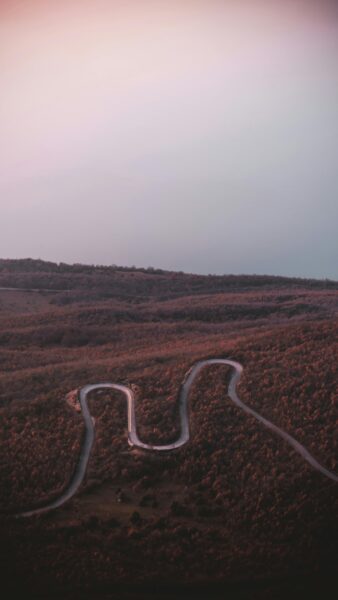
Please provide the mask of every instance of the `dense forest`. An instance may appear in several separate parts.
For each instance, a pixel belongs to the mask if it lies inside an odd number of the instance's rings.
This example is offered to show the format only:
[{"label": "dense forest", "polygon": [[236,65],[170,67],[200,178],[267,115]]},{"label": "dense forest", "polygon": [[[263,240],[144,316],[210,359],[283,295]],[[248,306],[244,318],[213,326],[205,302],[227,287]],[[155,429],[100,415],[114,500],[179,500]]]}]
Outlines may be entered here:
[{"label": "dense forest", "polygon": [[[13,513],[42,505],[65,490],[78,461],[84,433],[83,416],[66,402],[67,395],[76,400],[79,389],[86,384],[109,380],[134,387],[138,428],[141,439],[150,443],[168,443],[179,436],[178,391],[187,369],[197,360],[210,357],[229,357],[242,363],[244,370],[238,389],[240,399],[299,440],[327,468],[338,473],[338,444],[337,433],[338,283],[257,276],[196,276],[151,269],[57,265],[40,261],[0,261],[0,266],[0,287],[0,299],[0,441],[0,518],[1,562],[10,592],[19,586],[33,597],[110,598],[114,586],[118,598],[173,597],[260,598],[308,597],[313,590],[322,593],[334,580],[338,555],[337,484],[312,469],[287,443],[237,408],[227,396],[230,369],[222,365],[205,366],[194,383],[189,400],[191,439],[182,449],[161,455],[132,448],[127,444],[127,412],[124,397],[117,391],[93,391],[88,401],[95,422],[96,438],[85,480],[78,494],[60,509],[29,519],[15,519]],[[148,586],[156,584],[153,597]]]}]

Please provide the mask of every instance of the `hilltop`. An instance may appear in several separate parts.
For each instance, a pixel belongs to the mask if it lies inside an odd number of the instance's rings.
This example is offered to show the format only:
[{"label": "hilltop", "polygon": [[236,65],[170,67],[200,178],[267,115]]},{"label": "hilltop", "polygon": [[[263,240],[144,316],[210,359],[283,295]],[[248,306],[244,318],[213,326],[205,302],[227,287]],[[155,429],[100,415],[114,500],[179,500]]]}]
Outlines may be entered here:
[{"label": "hilltop", "polygon": [[205,293],[209,294],[232,291],[243,291],[278,288],[331,289],[338,289],[338,282],[330,280],[324,280],[293,278],[264,275],[201,275],[155,269],[151,267],[145,268],[110,266],[102,266],[75,264],[55,263],[32,259],[10,260],[0,259],[0,287],[21,287],[27,289],[39,289],[62,290],[71,292],[80,291],[85,292],[87,296],[91,294],[101,297],[123,297],[167,299],[179,296]]}]

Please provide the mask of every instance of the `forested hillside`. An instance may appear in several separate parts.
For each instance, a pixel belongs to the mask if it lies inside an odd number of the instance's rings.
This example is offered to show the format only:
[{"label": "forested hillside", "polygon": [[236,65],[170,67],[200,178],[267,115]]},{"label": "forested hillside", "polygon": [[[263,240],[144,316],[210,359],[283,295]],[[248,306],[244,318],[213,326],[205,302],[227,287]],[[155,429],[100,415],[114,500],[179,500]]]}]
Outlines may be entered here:
[{"label": "forested hillside", "polygon": [[113,585],[129,598],[149,597],[147,585],[170,583],[168,598],[197,596],[196,584],[215,586],[215,598],[280,598],[300,594],[333,581],[338,557],[337,536],[337,485],[310,467],[288,444],[236,407],[227,396],[230,369],[221,365],[205,367],[196,379],[189,399],[191,432],[190,443],[177,451],[160,455],[131,448],[127,442],[127,411],[124,397],[117,391],[96,391],[89,396],[90,411],[95,420],[96,438],[84,484],[70,502],[56,511],[28,519],[14,519],[13,513],[43,504],[61,494],[70,480],[80,455],[84,432],[83,417],[66,402],[66,396],[86,384],[107,381],[133,386],[136,395],[138,432],[143,442],[166,443],[176,440],[179,430],[177,399],[180,384],[191,365],[201,358],[228,357],[240,362],[244,369],[237,393],[245,403],[294,436],[327,468],[338,473],[337,408],[338,308],[338,283],[256,276],[207,277],[142,269],[56,265],[39,261],[4,261],[0,261],[0,287],[26,290],[0,289],[0,382],[1,452],[0,456],[1,560],[11,590],[17,580],[43,598],[52,587],[56,597],[107,597]]}]

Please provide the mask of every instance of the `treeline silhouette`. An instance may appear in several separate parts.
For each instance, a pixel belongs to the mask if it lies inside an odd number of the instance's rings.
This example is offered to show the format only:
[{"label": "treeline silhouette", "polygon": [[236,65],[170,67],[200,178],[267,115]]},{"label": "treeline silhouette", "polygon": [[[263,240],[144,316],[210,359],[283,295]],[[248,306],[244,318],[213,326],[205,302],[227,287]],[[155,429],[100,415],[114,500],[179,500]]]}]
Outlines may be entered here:
[{"label": "treeline silhouette", "polygon": [[[146,269],[133,267],[83,265],[79,264],[71,265],[28,259],[16,260],[0,259],[0,287],[20,287],[28,289],[65,290],[73,293],[81,290],[82,296],[98,298],[111,297],[139,297],[150,296],[158,298],[170,298],[189,294],[212,293],[218,293],[222,291],[277,288],[285,288],[304,287],[308,289],[338,289],[338,283],[327,279],[323,280],[292,278],[262,275],[210,275],[206,276],[167,271],[150,267]],[[72,302],[72,293],[59,298],[59,303]],[[75,293],[75,300],[80,299],[81,295]]]}]

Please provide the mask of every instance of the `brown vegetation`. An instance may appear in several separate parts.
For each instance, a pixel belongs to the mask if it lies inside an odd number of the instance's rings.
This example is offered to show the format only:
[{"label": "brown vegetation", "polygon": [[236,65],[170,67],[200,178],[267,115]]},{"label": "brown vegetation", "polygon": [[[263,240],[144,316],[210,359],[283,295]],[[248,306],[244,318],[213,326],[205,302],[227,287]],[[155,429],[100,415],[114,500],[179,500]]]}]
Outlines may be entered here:
[{"label": "brown vegetation", "polygon": [[[0,284],[60,289],[72,285],[69,303],[61,293],[43,295],[44,301],[29,305],[25,300],[0,305],[1,414],[0,504],[3,511],[33,506],[56,496],[68,483],[79,455],[83,432],[82,417],[65,402],[66,394],[84,384],[107,380],[136,386],[139,435],[146,442],[166,443],[178,437],[177,392],[187,368],[198,359],[213,356],[230,356],[244,364],[244,371],[238,392],[243,401],[292,434],[331,470],[337,470],[337,286],[331,282],[310,282],[271,278],[209,278],[143,270],[56,266],[51,263],[0,261]],[[89,402],[96,429],[96,440],[85,483],[77,496],[63,508],[42,517],[20,522],[4,516],[0,522],[4,558],[11,574],[14,565],[30,590],[46,590],[51,584],[62,596],[72,584],[72,598],[86,590],[107,591],[118,582],[218,581],[226,583],[296,576],[306,578],[311,573],[333,573],[337,558],[337,494],[335,484],[314,471],[286,443],[235,407],[227,396],[229,370],[222,366],[204,368],[193,386],[190,402],[192,441],[182,449],[162,456],[133,449],[127,445],[125,400],[117,391],[94,392]],[[96,294],[83,291],[89,282]]]}]

